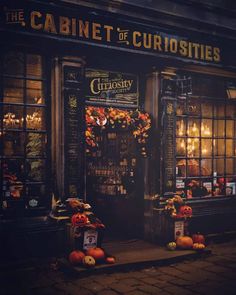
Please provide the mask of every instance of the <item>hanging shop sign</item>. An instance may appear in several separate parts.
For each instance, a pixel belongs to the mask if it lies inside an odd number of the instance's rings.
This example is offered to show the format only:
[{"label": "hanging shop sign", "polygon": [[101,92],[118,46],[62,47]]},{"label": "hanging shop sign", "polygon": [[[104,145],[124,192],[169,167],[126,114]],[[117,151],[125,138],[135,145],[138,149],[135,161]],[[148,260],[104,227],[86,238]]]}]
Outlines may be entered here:
[{"label": "hanging shop sign", "polygon": [[3,4],[1,19],[1,26],[4,28],[18,30],[27,33],[34,33],[56,39],[72,39],[85,44],[91,44],[103,47],[120,48],[124,50],[149,53],[153,55],[165,56],[167,55],[190,60],[197,62],[204,62],[218,64],[222,62],[222,50],[218,44],[211,44],[210,40],[205,39],[195,40],[195,38],[190,36],[178,36],[163,28],[151,27],[147,25],[134,23],[130,21],[116,19],[107,14],[105,15],[98,11],[92,10],[86,10],[82,7],[76,8],[60,7],[55,5],[34,3],[30,1],[25,1],[20,4],[13,0],[10,5],[8,1]]},{"label": "hanging shop sign", "polygon": [[121,73],[104,71],[91,69],[87,69],[85,74],[86,80],[86,89],[88,89],[88,93],[86,93],[86,103],[91,104],[97,104],[107,106],[115,106],[134,107],[138,107],[138,89],[137,76],[134,75]]}]

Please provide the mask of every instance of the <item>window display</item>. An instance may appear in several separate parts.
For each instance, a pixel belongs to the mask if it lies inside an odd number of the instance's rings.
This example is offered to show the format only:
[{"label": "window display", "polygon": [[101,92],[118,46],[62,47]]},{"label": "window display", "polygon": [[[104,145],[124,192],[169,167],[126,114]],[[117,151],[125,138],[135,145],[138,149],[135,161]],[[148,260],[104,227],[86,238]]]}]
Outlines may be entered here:
[{"label": "window display", "polygon": [[1,99],[1,105],[2,119],[0,127],[1,159],[1,173],[2,195],[0,201],[2,209],[14,208],[20,202],[24,209],[42,206],[44,206],[44,202],[46,171],[46,165],[47,161],[46,152],[47,137],[46,122],[46,114],[45,83],[43,59],[40,55],[21,52],[11,51],[2,55],[2,69],[1,73],[3,82],[1,92],[3,95]]},{"label": "window display", "polygon": [[222,99],[216,102],[210,98],[204,98],[199,97],[194,99],[187,97],[185,101],[178,101],[176,111],[176,190],[185,190],[187,198],[221,196],[235,194],[236,180],[236,106],[234,102],[230,102]]}]

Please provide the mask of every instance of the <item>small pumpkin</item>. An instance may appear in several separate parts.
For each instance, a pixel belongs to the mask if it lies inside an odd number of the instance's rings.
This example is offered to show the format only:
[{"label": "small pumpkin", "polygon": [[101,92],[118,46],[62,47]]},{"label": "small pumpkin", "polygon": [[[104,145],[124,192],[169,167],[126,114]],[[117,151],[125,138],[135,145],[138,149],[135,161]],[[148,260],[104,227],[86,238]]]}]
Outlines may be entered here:
[{"label": "small pumpkin", "polygon": [[202,243],[194,243],[193,245],[193,249],[196,250],[201,250],[205,249],[205,245]]},{"label": "small pumpkin", "polygon": [[195,234],[193,234],[192,237],[194,243],[198,243],[205,244],[205,239],[204,235],[203,235],[199,233]]},{"label": "small pumpkin", "polygon": [[72,265],[74,265],[81,264],[85,255],[82,251],[76,250],[72,251],[69,255],[69,260]]},{"label": "small pumpkin", "polygon": [[114,264],[115,262],[115,258],[111,256],[107,257],[106,256],[105,262],[109,264]]},{"label": "small pumpkin", "polygon": [[89,268],[94,267],[96,263],[95,259],[91,256],[86,255],[83,259],[83,265]]},{"label": "small pumpkin", "polygon": [[86,251],[86,255],[91,256],[94,258],[96,262],[100,262],[104,260],[105,259],[105,255],[104,251],[100,248],[98,247],[94,247],[96,248],[91,248]]},{"label": "small pumpkin", "polygon": [[177,246],[175,242],[169,242],[167,245],[167,249],[172,251],[176,249],[176,245]]},{"label": "small pumpkin", "polygon": [[179,213],[181,217],[191,217],[192,215],[192,208],[190,206],[184,205],[185,206],[181,206],[179,210]]},{"label": "small pumpkin", "polygon": [[193,241],[191,237],[187,236],[180,236],[182,237],[178,237],[176,240],[176,244],[179,249],[191,249],[193,245]]},{"label": "small pumpkin", "polygon": [[72,214],[71,222],[73,226],[83,226],[87,224],[88,222],[88,218],[85,214],[81,213],[77,213],[73,215]]}]

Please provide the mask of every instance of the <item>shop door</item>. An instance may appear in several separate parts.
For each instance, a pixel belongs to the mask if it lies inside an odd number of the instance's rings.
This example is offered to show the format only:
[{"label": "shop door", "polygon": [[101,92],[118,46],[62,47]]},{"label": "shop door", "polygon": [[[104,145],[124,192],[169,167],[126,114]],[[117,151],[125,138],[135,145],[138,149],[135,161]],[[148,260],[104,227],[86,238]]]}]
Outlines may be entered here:
[{"label": "shop door", "polygon": [[102,129],[96,135],[96,140],[98,147],[93,151],[87,151],[86,162],[86,188],[87,200],[92,206],[97,217],[101,219],[106,226],[106,234],[110,236],[135,238],[142,237],[143,229],[143,177],[141,161],[137,148],[137,144],[130,130],[115,130],[109,131]]}]

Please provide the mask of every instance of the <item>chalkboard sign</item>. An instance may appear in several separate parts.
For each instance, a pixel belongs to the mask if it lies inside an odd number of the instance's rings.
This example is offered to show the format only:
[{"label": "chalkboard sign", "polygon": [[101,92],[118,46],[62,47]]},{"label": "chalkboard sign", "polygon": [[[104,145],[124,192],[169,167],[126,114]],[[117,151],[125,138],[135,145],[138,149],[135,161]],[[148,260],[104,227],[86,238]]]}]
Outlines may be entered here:
[{"label": "chalkboard sign", "polygon": [[82,73],[81,68],[77,67],[65,66],[64,69],[64,104],[65,126],[65,190],[67,197],[77,197],[79,193],[80,177],[80,163],[81,133],[82,125],[80,108],[81,100],[81,95]]},{"label": "chalkboard sign", "polygon": [[107,106],[119,106],[123,107],[134,108],[138,107],[138,100],[139,96],[138,89],[138,80],[137,76],[130,74],[114,72],[103,71],[101,70],[87,69],[85,73],[85,78],[86,88],[87,92],[85,97],[87,104],[95,104]]}]

